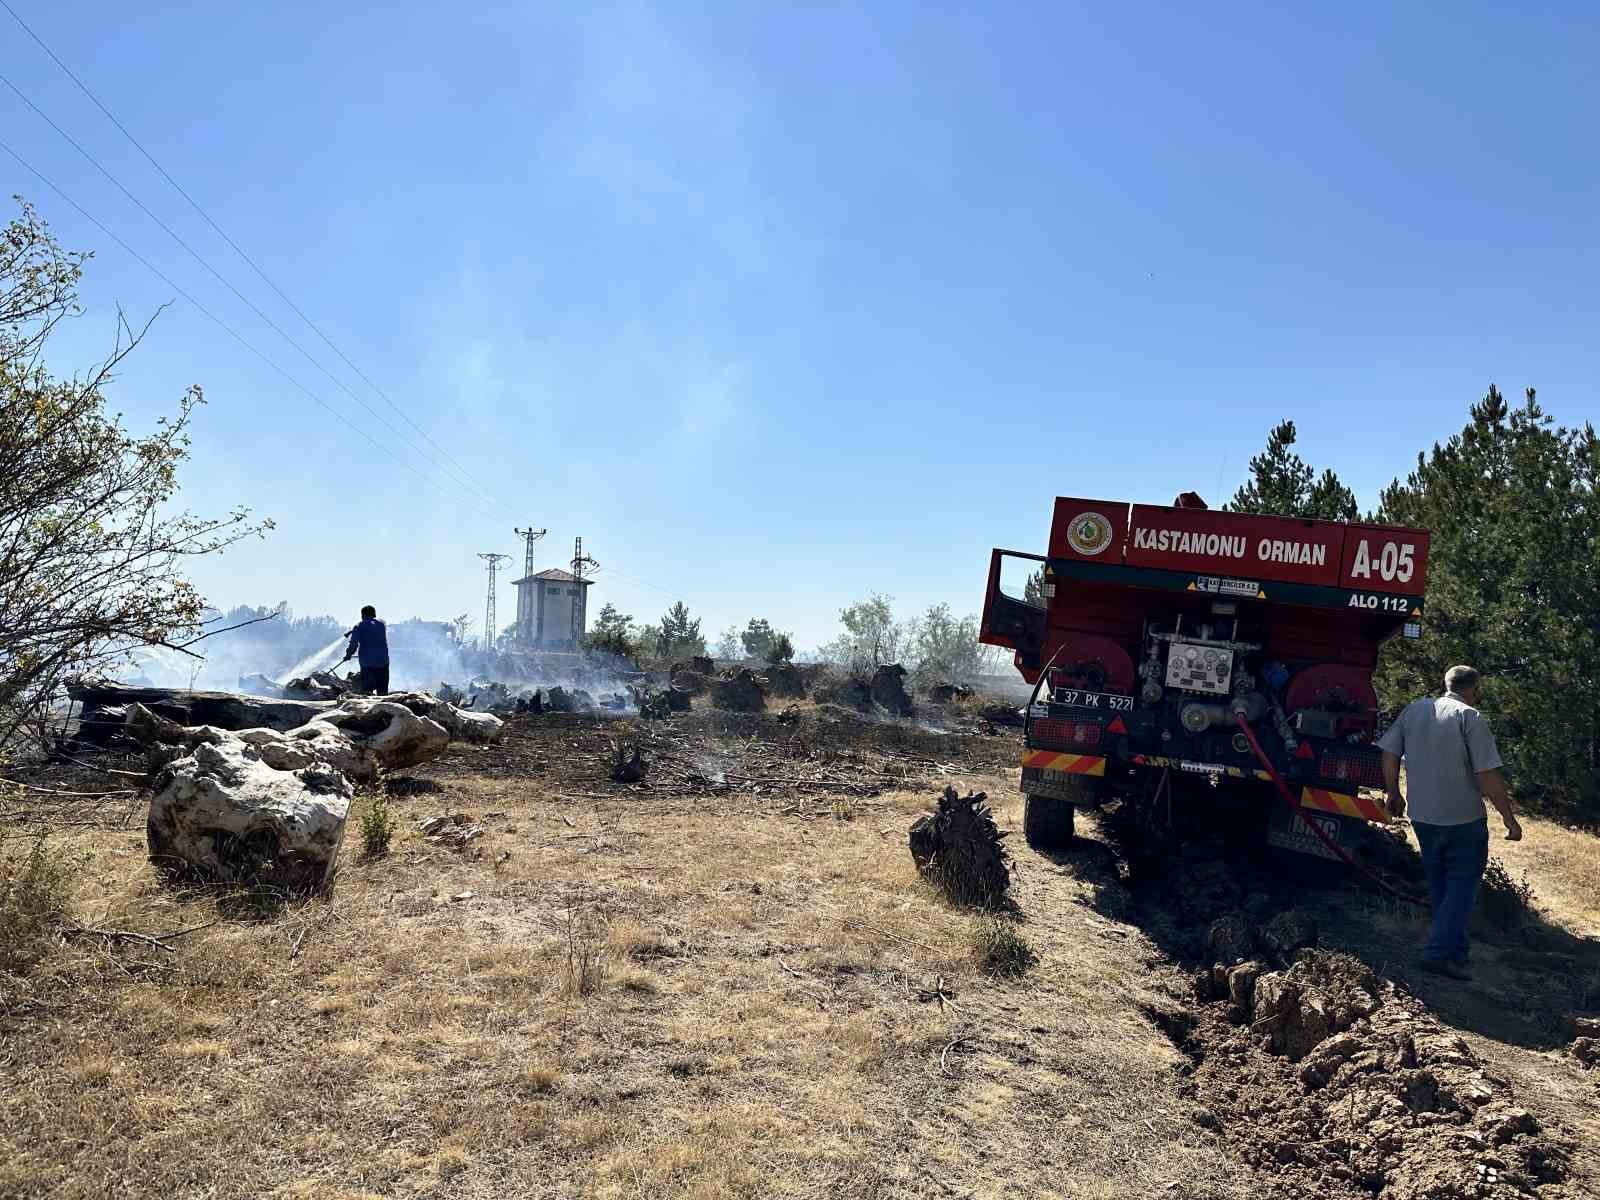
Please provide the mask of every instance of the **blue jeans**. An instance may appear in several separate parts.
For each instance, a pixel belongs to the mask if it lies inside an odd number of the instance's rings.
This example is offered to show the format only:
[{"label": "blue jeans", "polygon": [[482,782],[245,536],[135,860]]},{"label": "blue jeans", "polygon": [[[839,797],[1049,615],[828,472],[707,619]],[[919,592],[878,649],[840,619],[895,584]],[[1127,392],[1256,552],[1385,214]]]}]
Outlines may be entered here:
[{"label": "blue jeans", "polygon": [[1433,917],[1430,937],[1423,951],[1423,959],[1464,961],[1467,957],[1469,922],[1488,855],[1488,824],[1486,819],[1451,826],[1413,822],[1431,895]]}]

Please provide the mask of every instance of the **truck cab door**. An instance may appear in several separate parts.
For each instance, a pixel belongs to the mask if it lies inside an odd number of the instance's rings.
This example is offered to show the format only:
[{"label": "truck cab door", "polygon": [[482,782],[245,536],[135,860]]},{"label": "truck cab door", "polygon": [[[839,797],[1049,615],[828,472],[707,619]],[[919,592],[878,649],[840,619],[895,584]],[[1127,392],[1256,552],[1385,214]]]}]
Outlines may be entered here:
[{"label": "truck cab door", "polygon": [[1044,574],[1045,556],[995,549],[992,555],[979,639],[982,643],[1010,648],[1016,652],[1018,668],[1028,671],[1038,671],[1046,631],[1049,597],[1054,588]]}]

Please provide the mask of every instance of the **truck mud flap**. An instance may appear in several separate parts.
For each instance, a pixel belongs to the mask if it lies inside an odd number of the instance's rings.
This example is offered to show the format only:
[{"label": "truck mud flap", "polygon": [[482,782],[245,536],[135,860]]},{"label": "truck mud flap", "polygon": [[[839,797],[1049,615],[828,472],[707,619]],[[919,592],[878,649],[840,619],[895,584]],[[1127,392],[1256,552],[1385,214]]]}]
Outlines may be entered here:
[{"label": "truck mud flap", "polygon": [[1277,848],[1306,854],[1336,862],[1341,861],[1306,824],[1314,820],[1327,835],[1348,852],[1354,853],[1358,827],[1356,823],[1338,815],[1306,808],[1295,812],[1280,804],[1275,804],[1270,813],[1266,839],[1268,844]]},{"label": "truck mud flap", "polygon": [[1106,762],[1104,757],[1047,751],[1028,751],[1023,754],[1020,790],[1026,794],[1053,798],[1077,804],[1098,804],[1098,796],[1087,786],[1088,780],[1105,776]]}]

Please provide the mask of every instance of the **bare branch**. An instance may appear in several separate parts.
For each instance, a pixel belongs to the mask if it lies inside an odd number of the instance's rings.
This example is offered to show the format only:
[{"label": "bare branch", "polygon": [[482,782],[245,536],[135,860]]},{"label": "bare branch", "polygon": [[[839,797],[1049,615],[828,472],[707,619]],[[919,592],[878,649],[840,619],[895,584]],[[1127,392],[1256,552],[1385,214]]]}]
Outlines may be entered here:
[{"label": "bare branch", "polygon": [[255,618],[226,628],[210,631],[172,648],[181,650],[188,646],[215,636],[252,625],[275,619],[280,615],[275,612],[267,616]]}]

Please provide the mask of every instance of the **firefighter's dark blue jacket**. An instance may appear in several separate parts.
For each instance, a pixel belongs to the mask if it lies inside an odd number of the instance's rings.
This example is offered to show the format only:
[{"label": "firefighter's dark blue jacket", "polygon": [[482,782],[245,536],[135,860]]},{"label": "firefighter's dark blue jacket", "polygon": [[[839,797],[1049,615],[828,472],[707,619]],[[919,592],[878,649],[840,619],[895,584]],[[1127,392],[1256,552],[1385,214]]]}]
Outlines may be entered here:
[{"label": "firefighter's dark blue jacket", "polygon": [[350,640],[346,656],[358,655],[359,665],[363,668],[388,667],[389,657],[385,624],[381,619],[369,618],[361,621],[350,633]]}]

